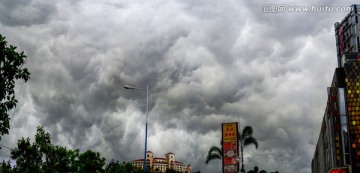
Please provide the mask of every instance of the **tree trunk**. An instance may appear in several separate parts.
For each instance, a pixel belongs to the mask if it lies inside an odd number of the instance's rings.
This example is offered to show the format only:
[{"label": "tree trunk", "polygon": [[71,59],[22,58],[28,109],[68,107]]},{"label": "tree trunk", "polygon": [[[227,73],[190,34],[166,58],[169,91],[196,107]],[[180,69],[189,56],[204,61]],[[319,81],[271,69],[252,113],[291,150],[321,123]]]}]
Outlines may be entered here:
[{"label": "tree trunk", "polygon": [[243,152],[243,148],[242,143],[240,147],[241,149],[241,158],[242,164],[240,173],[241,172],[245,173],[244,165]]}]

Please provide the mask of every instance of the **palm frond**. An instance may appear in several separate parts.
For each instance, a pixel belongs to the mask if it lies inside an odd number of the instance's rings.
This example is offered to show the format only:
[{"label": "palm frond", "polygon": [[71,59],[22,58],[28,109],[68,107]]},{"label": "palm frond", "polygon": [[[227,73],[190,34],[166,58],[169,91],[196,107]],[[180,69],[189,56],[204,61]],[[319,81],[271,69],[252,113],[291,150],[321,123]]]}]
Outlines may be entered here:
[{"label": "palm frond", "polygon": [[216,146],[211,146],[208,152],[205,162],[207,164],[212,160],[217,159],[221,159],[222,157],[222,149]]},{"label": "palm frond", "polygon": [[221,156],[217,155],[218,154],[214,154],[212,155],[208,155],[206,158],[205,163],[207,164],[212,160],[221,159]]},{"label": "palm frond", "polygon": [[246,138],[245,137],[244,146],[244,147],[250,145],[255,145],[256,149],[258,148],[258,144],[257,139],[251,136],[250,136]]},{"label": "palm frond", "polygon": [[211,146],[208,152],[208,154],[212,153],[216,153],[220,155],[222,155],[222,149],[216,146]]},{"label": "palm frond", "polygon": [[243,139],[244,139],[249,136],[252,136],[253,132],[253,130],[252,126],[245,126],[242,132],[241,137]]}]

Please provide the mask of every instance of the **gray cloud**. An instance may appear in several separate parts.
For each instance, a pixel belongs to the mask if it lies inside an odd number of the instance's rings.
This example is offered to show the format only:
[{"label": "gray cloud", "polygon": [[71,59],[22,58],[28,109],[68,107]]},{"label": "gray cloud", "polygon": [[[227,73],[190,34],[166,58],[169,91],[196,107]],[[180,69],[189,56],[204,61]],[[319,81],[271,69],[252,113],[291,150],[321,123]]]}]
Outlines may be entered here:
[{"label": "gray cloud", "polygon": [[52,5],[54,5],[54,1],[43,1],[39,0],[29,1],[13,0],[15,1],[4,1],[0,2],[0,21],[3,25],[12,26],[29,26],[35,24],[46,24],[50,18],[55,12],[56,14],[56,8]]},{"label": "gray cloud", "polygon": [[[112,1],[100,2],[91,0],[50,2],[49,1],[26,1],[0,2],[0,29],[10,43],[25,51],[29,58],[27,65],[31,73],[31,80],[23,86],[22,93],[18,82],[19,105],[15,112],[9,137],[3,137],[2,144],[15,147],[17,139],[34,135],[37,126],[42,125],[52,134],[53,143],[83,150],[90,149],[98,151],[109,160],[114,159],[128,161],[143,157],[146,104],[146,92],[122,89],[124,84],[151,88],[153,98],[149,119],[149,139],[148,148],[159,157],[170,151],[175,153],[177,160],[193,165],[195,171],[212,173],[218,171],[218,161],[213,161],[208,165],[203,164],[210,145],[219,145],[221,132],[220,127],[223,122],[239,121],[241,128],[251,124],[260,143],[259,149],[246,148],[247,171],[256,165],[269,171],[291,172],[295,170],[306,173],[310,171],[310,164],[315,146],[326,101],[326,87],[330,84],[336,63],[335,42],[333,24],[347,14],[338,12],[310,13],[303,12],[270,14],[261,12],[261,6],[270,2],[266,1],[218,1]],[[285,5],[351,5],[324,1],[292,2]],[[11,154],[5,150],[0,150],[0,157],[7,160]],[[271,4],[285,3],[276,1]]]}]

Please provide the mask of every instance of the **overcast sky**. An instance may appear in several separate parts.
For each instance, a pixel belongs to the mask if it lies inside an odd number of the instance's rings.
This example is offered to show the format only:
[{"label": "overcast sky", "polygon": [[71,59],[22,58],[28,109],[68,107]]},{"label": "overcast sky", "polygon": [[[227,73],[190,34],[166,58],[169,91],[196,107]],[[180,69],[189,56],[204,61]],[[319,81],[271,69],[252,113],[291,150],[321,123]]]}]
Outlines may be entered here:
[{"label": "overcast sky", "polygon": [[[12,120],[10,134],[4,137],[0,143],[13,148],[21,137],[33,137],[37,126],[41,125],[51,133],[53,144],[84,151],[89,149],[100,152],[107,160],[129,161],[143,158],[146,104],[146,93],[139,90],[126,90],[122,87],[126,84],[144,88],[148,85],[153,99],[149,116],[148,149],[154,152],[156,157],[163,157],[166,152],[174,152],[176,160],[193,165],[193,170],[208,173],[218,173],[218,160],[205,165],[205,157],[210,146],[219,144],[221,136],[221,123],[238,121],[241,129],[246,125],[254,127],[254,135],[260,143],[257,150],[252,146],[245,149],[245,162],[247,171],[256,165],[268,171],[310,173],[312,159],[319,132],[327,97],[326,93],[337,65],[335,43],[334,23],[343,19],[349,12],[289,12],[290,6],[324,6],[335,7],[351,6],[356,0],[246,0],[211,1],[207,0],[75,0],[2,0],[0,4],[0,33],[6,37],[9,43],[16,46],[28,56],[27,67],[31,73],[31,80],[25,83],[17,81],[16,92],[19,102],[16,110],[10,111]],[[284,12],[268,13],[270,5],[286,7]],[[0,152],[0,159],[10,159],[10,151],[4,148]]]}]

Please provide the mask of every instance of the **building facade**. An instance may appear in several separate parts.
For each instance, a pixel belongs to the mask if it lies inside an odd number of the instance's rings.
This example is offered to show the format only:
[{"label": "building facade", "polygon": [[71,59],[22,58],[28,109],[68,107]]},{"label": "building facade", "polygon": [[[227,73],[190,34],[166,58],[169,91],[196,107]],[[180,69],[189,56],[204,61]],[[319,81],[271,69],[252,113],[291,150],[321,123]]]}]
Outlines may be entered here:
[{"label": "building facade", "polygon": [[360,19],[360,5],[352,5],[352,11],[340,22],[336,22],[335,25],[335,29],[336,47],[337,51],[338,65],[341,66],[343,55],[349,53],[360,52],[360,27],[359,23]]},{"label": "building facade", "polygon": [[345,85],[344,68],[337,68],[335,71],[333,80],[330,87],[327,88],[328,98],[323,118],[318,141],[312,162],[312,173],[347,173],[350,163],[350,153],[348,137],[348,124],[346,113],[345,102],[346,98],[345,89]]},{"label": "building facade", "polygon": [[[153,171],[161,172],[165,172],[168,169],[172,169],[179,172],[185,173],[192,173],[192,169],[191,165],[187,165],[181,162],[175,160],[175,154],[171,152],[165,154],[165,158],[160,158],[154,157],[154,153],[150,151],[147,151],[146,158],[146,163],[147,169],[149,169]],[[144,159],[137,159],[129,162],[133,164],[133,165],[139,168],[143,169]]]},{"label": "building facade", "polygon": [[323,118],[319,136],[314,155],[311,165],[312,169],[312,173],[360,173],[360,53],[360,43],[359,45],[360,29],[359,23],[360,5],[352,5],[352,10],[342,21],[335,24],[335,29],[337,53],[338,66],[335,70],[331,86],[327,88],[328,98]]}]

